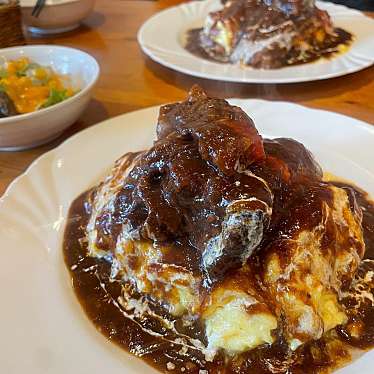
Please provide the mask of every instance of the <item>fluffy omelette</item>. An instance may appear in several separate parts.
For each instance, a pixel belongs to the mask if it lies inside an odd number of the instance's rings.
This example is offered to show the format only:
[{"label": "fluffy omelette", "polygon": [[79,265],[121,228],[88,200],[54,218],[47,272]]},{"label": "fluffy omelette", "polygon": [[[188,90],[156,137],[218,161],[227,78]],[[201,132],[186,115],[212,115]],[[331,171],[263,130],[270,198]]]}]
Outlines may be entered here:
[{"label": "fluffy omelette", "polygon": [[[80,241],[86,257],[94,261],[91,269],[98,280],[97,263],[105,263],[107,267],[106,281],[98,282],[110,296],[109,284],[117,284],[119,290],[109,301],[145,334],[179,348],[181,357],[192,351],[197,354],[189,368],[182,359],[169,355],[165,371],[208,373],[252,372],[248,360],[250,353],[281,346],[277,353],[253,373],[318,373],[325,369],[311,367],[311,371],[297,371],[295,364],[297,354],[319,341],[331,341],[325,350],[341,354],[342,362],[331,363],[331,368],[347,361],[350,353],[336,336],[339,326],[346,326],[345,334],[360,335],[359,324],[351,322],[357,308],[346,300],[359,289],[366,288],[365,300],[370,300],[373,269],[369,260],[365,260],[366,271],[361,270],[365,251],[362,211],[352,189],[323,180],[320,167],[303,145],[291,139],[262,139],[251,120],[240,108],[229,105],[225,100],[210,98],[198,87],[193,87],[186,101],[161,107],[157,130],[158,138],[150,150],[125,155],[117,161],[109,176],[84,197],[85,221],[81,222]],[[136,349],[129,349],[141,356],[141,338]],[[72,264],[72,272],[79,270],[78,264]],[[199,333],[189,333],[192,325]]]}]

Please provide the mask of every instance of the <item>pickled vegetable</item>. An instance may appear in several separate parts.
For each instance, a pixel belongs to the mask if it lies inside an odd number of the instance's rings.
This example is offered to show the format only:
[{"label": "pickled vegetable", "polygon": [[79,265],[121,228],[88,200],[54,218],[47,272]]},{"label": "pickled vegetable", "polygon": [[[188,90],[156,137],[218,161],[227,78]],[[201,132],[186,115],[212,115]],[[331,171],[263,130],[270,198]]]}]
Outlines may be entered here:
[{"label": "pickled vegetable", "polygon": [[14,113],[17,114],[29,113],[54,105],[67,99],[73,96],[77,92],[73,88],[68,76],[57,74],[51,67],[43,66],[31,61],[28,57],[23,57],[17,60],[8,61],[0,66],[0,91],[6,94],[8,99],[3,95],[2,101],[10,99],[15,109]]}]

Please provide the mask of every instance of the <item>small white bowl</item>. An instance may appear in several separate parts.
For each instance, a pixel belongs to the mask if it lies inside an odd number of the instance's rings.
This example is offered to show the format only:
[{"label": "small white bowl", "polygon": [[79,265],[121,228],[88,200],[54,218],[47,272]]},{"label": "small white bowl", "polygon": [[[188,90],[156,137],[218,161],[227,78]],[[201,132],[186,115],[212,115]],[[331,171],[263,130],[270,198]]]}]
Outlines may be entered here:
[{"label": "small white bowl", "polygon": [[28,57],[33,61],[42,65],[51,67],[60,74],[66,74],[70,76],[73,86],[80,90],[72,97],[62,102],[47,108],[30,113],[17,115],[12,117],[0,118],[0,151],[20,150],[32,148],[50,141],[58,137],[63,131],[74,123],[80,116],[87,106],[90,100],[93,88],[99,76],[100,67],[94,58],[85,52],[75,49],[59,46],[36,45],[34,46],[26,46],[0,49],[0,59],[4,58],[8,60],[17,59],[23,56]]},{"label": "small white bowl", "polygon": [[47,0],[45,5],[38,17],[32,16],[32,10],[36,3],[36,0],[20,0],[23,21],[27,28],[33,33],[46,34],[55,34],[70,31],[79,27],[80,23],[94,8],[95,0]]}]

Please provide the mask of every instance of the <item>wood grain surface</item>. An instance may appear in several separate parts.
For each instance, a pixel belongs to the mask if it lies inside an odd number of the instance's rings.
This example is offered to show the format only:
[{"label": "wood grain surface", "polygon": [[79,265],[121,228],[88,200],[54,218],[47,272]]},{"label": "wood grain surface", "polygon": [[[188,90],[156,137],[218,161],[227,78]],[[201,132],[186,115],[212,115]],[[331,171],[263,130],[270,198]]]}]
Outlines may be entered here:
[{"label": "wood grain surface", "polygon": [[197,83],[204,87],[210,94],[223,97],[260,98],[264,99],[289,101],[302,104],[309,107],[320,108],[342,113],[374,124],[374,66],[360,72],[342,77],[318,82],[279,85],[273,84],[262,85],[258,84],[237,84],[212,81],[190,77],[163,67],[151,61],[141,52],[136,39],[138,29],[147,18],[164,8],[183,2],[175,0],[161,0],[157,1],[141,0],[97,0],[95,10],[78,30],[63,35],[46,38],[36,38],[29,35],[27,39],[29,44],[58,44],[82,49],[95,57],[101,66],[101,74],[90,105],[79,121],[68,130],[58,139],[50,144],[27,151],[10,153],[0,152],[0,197],[11,181],[25,170],[33,160],[45,152],[55,147],[71,135],[87,127],[111,117],[138,109],[182,99],[191,85]]}]

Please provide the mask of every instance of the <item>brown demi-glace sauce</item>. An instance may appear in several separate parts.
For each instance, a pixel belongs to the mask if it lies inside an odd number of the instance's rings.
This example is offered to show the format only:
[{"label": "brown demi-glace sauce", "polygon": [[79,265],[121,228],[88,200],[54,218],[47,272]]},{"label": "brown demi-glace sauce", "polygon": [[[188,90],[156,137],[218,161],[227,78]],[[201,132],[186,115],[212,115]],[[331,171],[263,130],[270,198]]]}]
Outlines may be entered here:
[{"label": "brown demi-glace sauce", "polygon": [[[352,34],[340,28],[335,28],[327,12],[318,8],[313,0],[232,0],[223,2],[221,10],[209,13],[210,21],[206,23],[210,28],[203,33],[203,28],[192,29],[187,32],[185,47],[189,52],[199,57],[218,62],[240,64],[263,69],[273,69],[316,61],[322,57],[327,58],[332,57],[341,50],[342,45],[348,46],[353,40]],[[219,38],[225,39],[226,46],[216,41],[218,36],[222,31],[222,24],[227,33]]]},{"label": "brown demi-glace sauce", "polygon": [[[86,203],[89,190],[75,200],[70,209],[63,247],[66,265],[70,271],[75,292],[87,316],[101,333],[124,349],[140,357],[152,366],[163,372],[200,373],[234,373],[261,374],[272,373],[265,368],[271,363],[279,369],[283,366],[284,370],[276,371],[280,373],[316,373],[327,372],[350,361],[352,347],[368,349],[374,345],[374,308],[368,305],[361,307],[359,314],[353,315],[348,324],[359,324],[363,332],[358,339],[351,336],[346,326],[339,326],[328,333],[322,338],[299,348],[291,357],[287,357],[287,346],[279,340],[271,346],[264,345],[243,354],[226,363],[223,357],[217,356],[213,362],[206,362],[198,349],[184,349],[182,345],[171,343],[176,337],[158,325],[157,321],[147,318],[141,321],[142,328],[138,321],[134,321],[125,316],[116,301],[121,294],[121,283],[109,281],[110,264],[106,261],[88,257],[86,253],[87,247],[80,239],[84,237],[90,209]],[[366,247],[365,259],[374,259],[374,205],[360,189],[340,182],[335,183],[340,187],[345,187],[354,189],[357,200],[363,211],[363,225]],[[185,328],[180,322],[177,329],[190,336],[204,340],[203,333],[197,324]],[[363,274],[369,268],[374,270],[370,263],[362,265],[360,270]],[[157,331],[165,336],[161,338],[146,331]],[[351,301],[347,300],[348,309]],[[166,314],[160,310],[160,314]]]},{"label": "brown demi-glace sauce", "polygon": [[[298,65],[308,63],[314,62],[322,58],[326,58],[327,59],[335,57],[339,53],[339,46],[346,45],[344,46],[349,46],[353,39],[352,34],[340,28],[336,28],[335,31],[336,36],[333,43],[327,43],[312,51],[305,55],[302,59],[298,58],[298,53],[293,49],[285,56],[280,56],[277,50],[273,51],[272,60],[277,63],[272,64],[271,68],[280,68],[286,66]],[[201,45],[200,40],[200,34],[203,28],[199,28],[195,29],[192,29],[187,32],[186,39],[185,49],[194,55],[201,58],[215,62],[224,63],[224,62],[214,58],[207,53]],[[257,67],[255,63],[254,67]]]},{"label": "brown demi-glace sauce", "polygon": [[[264,374],[269,373],[321,373],[350,361],[352,347],[369,348],[374,342],[373,306],[369,299],[356,297],[366,293],[371,296],[374,285],[374,262],[364,260],[348,293],[359,259],[365,254],[360,225],[361,215],[357,202],[363,207],[367,258],[374,258],[373,239],[374,207],[360,191],[346,193],[335,187],[346,197],[344,215],[358,218],[353,222],[345,221],[338,236],[332,216],[323,216],[325,207],[331,207],[335,197],[330,183],[323,181],[320,167],[302,144],[290,139],[262,139],[250,118],[238,107],[232,106],[224,100],[210,98],[198,87],[193,87],[186,101],[161,107],[157,128],[157,140],[149,150],[138,154],[128,154],[115,163],[110,178],[72,203],[65,235],[64,248],[66,263],[71,272],[75,291],[88,316],[105,336],[160,370],[201,374],[230,373]],[[299,276],[319,272],[317,267],[312,268],[313,256],[320,256],[314,247],[318,247],[334,267],[340,258],[353,247],[358,256],[352,271],[350,266],[333,268],[347,284],[341,294],[348,320],[347,324],[329,331],[318,340],[321,334],[311,336],[294,352],[290,351],[287,334],[294,325],[287,308],[283,308],[277,330],[272,330],[273,344],[266,344],[231,358],[219,353],[214,358],[207,353],[207,337],[199,321],[206,321],[201,313],[188,312],[194,319],[169,315],[156,301],[168,303],[168,296],[151,294],[161,288],[156,282],[140,296],[120,277],[112,276],[110,265],[121,233],[135,240],[142,240],[154,247],[165,245],[167,250],[161,261],[152,263],[158,270],[160,265],[175,264],[196,273],[204,283],[192,290],[199,297],[228,281],[234,280],[235,291],[242,283],[246,289],[257,287],[254,291],[259,298],[266,298],[277,306],[283,301],[273,296],[274,282],[262,283],[269,253],[279,255],[283,272],[288,261],[296,264],[293,238],[302,230],[308,232],[323,222],[323,242],[312,248],[299,244],[305,268],[295,268]],[[138,268],[138,263],[147,261],[147,255],[132,262],[131,254],[124,255],[132,270]],[[152,275],[152,265],[145,269],[146,278],[160,280]],[[307,286],[306,277],[297,282],[301,288]],[[334,280],[330,278],[325,287],[334,287]],[[293,297],[299,296],[296,288],[290,288]],[[356,228],[358,240],[348,232]],[[172,286],[172,279],[168,278],[163,284]],[[207,252],[215,261],[205,261]],[[331,270],[318,263],[323,272]],[[94,243],[90,234],[95,226]],[[282,288],[276,288],[276,294],[283,293]],[[249,231],[258,221],[262,224]],[[212,247],[221,251],[209,253]],[[312,298],[312,290],[304,296]],[[257,305],[269,309],[266,303]],[[363,283],[366,273],[369,280]],[[219,242],[214,240],[223,234]],[[256,310],[247,308],[247,313]]]}]

